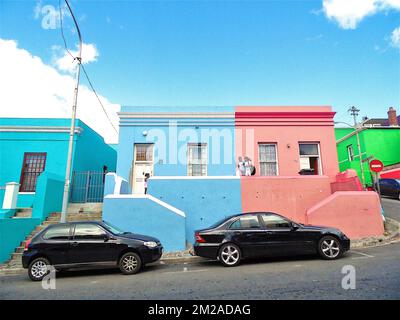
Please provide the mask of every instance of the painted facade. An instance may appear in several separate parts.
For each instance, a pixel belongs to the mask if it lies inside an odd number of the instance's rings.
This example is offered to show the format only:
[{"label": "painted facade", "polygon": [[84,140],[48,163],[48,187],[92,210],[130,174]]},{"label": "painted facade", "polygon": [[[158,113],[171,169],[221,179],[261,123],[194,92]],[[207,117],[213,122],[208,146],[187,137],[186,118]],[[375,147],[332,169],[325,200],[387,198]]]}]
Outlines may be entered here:
[{"label": "painted facade", "polygon": [[[171,229],[172,221],[184,221],[184,235],[179,235],[174,243],[166,246],[167,251],[181,250],[194,242],[193,235],[194,230],[207,227],[226,216],[241,212],[274,211],[305,224],[311,219],[323,219],[324,211],[315,209],[318,204],[337,210],[345,210],[345,203],[362,194],[367,203],[378,203],[366,212],[362,202],[340,222],[332,216],[327,221],[330,226],[344,225],[346,233],[353,239],[364,235],[359,230],[368,230],[369,235],[383,234],[383,224],[379,208],[379,200],[374,192],[364,192],[352,187],[340,188],[343,179],[339,174],[333,117],[334,113],[330,106],[315,107],[257,107],[161,108],[122,107],[120,114],[120,136],[116,174],[107,175],[103,218],[116,225],[127,226],[130,231],[150,234],[159,238],[162,242],[169,241],[172,232],[181,232],[181,223],[177,223],[177,230]],[[373,226],[366,229],[361,219],[356,227],[347,221],[354,221],[361,212],[372,216]],[[332,197],[333,184],[341,192],[340,197]],[[145,216],[150,216],[146,223],[142,223]],[[243,170],[244,163],[249,170]],[[155,207],[160,214],[154,214]]]},{"label": "painted facade", "polygon": [[[42,154],[42,158],[36,160],[45,162],[39,165],[45,172],[59,176],[62,181],[65,177],[66,164],[68,148],[70,119],[16,118],[0,118],[0,186],[3,187],[9,182],[14,182],[21,183],[22,167],[27,154]],[[108,171],[115,171],[116,163],[116,151],[105,143],[102,137],[80,120],[76,120],[76,124],[72,170],[75,171],[102,171],[105,164],[107,167]],[[17,208],[29,208],[33,206],[35,195],[35,191],[30,188],[29,192],[21,191],[18,196]],[[4,192],[4,188],[0,188],[0,204],[3,203]]]},{"label": "painted facade", "polygon": [[[400,127],[381,126],[377,127],[362,127],[359,134],[362,159],[366,160],[363,164],[366,186],[372,186],[374,177],[369,168],[368,160],[373,158],[381,160],[385,167],[382,177],[391,177],[396,178],[400,171]],[[340,171],[351,169],[355,170],[361,180],[361,171],[359,157],[360,157],[355,132],[353,128],[336,128],[335,131]]]}]

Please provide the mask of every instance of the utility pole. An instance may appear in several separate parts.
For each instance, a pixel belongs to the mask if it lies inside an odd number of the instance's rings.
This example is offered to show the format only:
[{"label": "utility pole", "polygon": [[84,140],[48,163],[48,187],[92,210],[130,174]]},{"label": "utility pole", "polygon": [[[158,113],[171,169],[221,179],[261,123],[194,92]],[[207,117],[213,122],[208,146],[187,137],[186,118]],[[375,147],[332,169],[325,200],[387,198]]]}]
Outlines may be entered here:
[{"label": "utility pole", "polygon": [[79,83],[80,75],[81,62],[82,44],[82,40],[80,30],[71,8],[67,0],[64,0],[67,6],[73,19],[74,23],[76,27],[79,39],[79,47],[78,56],[73,59],[77,61],[77,68],[76,73],[74,93],[72,111],[70,130],[67,162],[66,169],[64,188],[62,207],[61,218],[60,222],[66,222],[67,218],[67,211],[69,199],[69,189],[70,185],[71,169],[73,150],[74,139],[75,129],[75,124],[77,104]]},{"label": "utility pole", "polygon": [[359,156],[359,160],[360,166],[362,185],[364,189],[365,187],[365,180],[364,169],[362,159],[362,154],[359,135],[360,128],[357,122],[357,117],[360,110],[358,109],[354,106],[352,106],[348,111],[353,117],[354,122],[354,126],[356,133],[357,144]]}]

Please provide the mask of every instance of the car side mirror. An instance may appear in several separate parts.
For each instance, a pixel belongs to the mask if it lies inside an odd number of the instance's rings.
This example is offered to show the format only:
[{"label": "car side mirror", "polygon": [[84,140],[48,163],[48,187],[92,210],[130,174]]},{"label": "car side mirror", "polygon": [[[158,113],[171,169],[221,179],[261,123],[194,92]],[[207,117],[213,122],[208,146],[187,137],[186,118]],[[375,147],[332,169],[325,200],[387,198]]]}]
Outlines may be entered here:
[{"label": "car side mirror", "polygon": [[299,225],[295,223],[292,222],[291,225],[291,230],[294,231],[298,229],[299,227]]},{"label": "car side mirror", "polygon": [[107,234],[105,234],[103,238],[104,242],[108,242],[110,239],[109,235]]}]

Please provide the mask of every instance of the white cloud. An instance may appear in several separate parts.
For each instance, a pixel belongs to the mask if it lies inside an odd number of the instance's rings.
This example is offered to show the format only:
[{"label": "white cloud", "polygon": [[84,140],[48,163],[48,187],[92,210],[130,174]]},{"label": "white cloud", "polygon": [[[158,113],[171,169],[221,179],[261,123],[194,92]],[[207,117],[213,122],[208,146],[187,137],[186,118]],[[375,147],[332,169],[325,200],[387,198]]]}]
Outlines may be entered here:
[{"label": "white cloud", "polygon": [[[76,62],[67,51],[59,46],[53,46],[53,63],[59,70],[71,73],[75,71],[76,67]],[[85,64],[97,61],[97,57],[99,56],[99,52],[94,44],[88,44],[82,43],[82,63]],[[78,49],[76,50],[70,50],[70,52],[75,58],[78,54]]]},{"label": "white cloud", "polygon": [[344,29],[355,29],[360,22],[366,17],[381,11],[394,10],[400,10],[400,0],[323,0],[323,11],[328,18],[334,20]]},{"label": "white cloud", "polygon": [[[5,40],[0,38],[0,86],[2,90],[0,97],[0,117],[27,117],[70,118],[74,85],[74,79],[72,75],[62,74],[52,66],[46,64],[38,57],[31,54],[26,50],[19,48],[15,40]],[[77,116],[88,125],[102,135],[108,143],[117,143],[117,135],[108,120],[92,91],[84,85],[80,85],[79,90]],[[117,104],[113,104],[104,97],[99,95],[114,125],[118,130],[118,118],[116,113],[121,107]]]},{"label": "white cloud", "polygon": [[400,49],[400,26],[393,30],[393,31],[390,38],[391,40],[391,44],[392,46],[397,48]]}]

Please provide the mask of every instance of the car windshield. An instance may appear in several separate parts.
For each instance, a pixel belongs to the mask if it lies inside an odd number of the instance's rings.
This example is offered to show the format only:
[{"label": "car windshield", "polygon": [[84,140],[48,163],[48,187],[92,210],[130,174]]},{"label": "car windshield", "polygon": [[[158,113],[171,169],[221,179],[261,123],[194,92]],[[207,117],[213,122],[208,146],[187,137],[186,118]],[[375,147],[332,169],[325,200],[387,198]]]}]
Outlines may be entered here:
[{"label": "car windshield", "polygon": [[115,226],[114,226],[108,222],[104,221],[103,222],[103,223],[108,230],[114,234],[116,234],[117,235],[126,233],[126,232],[119,228]]}]

